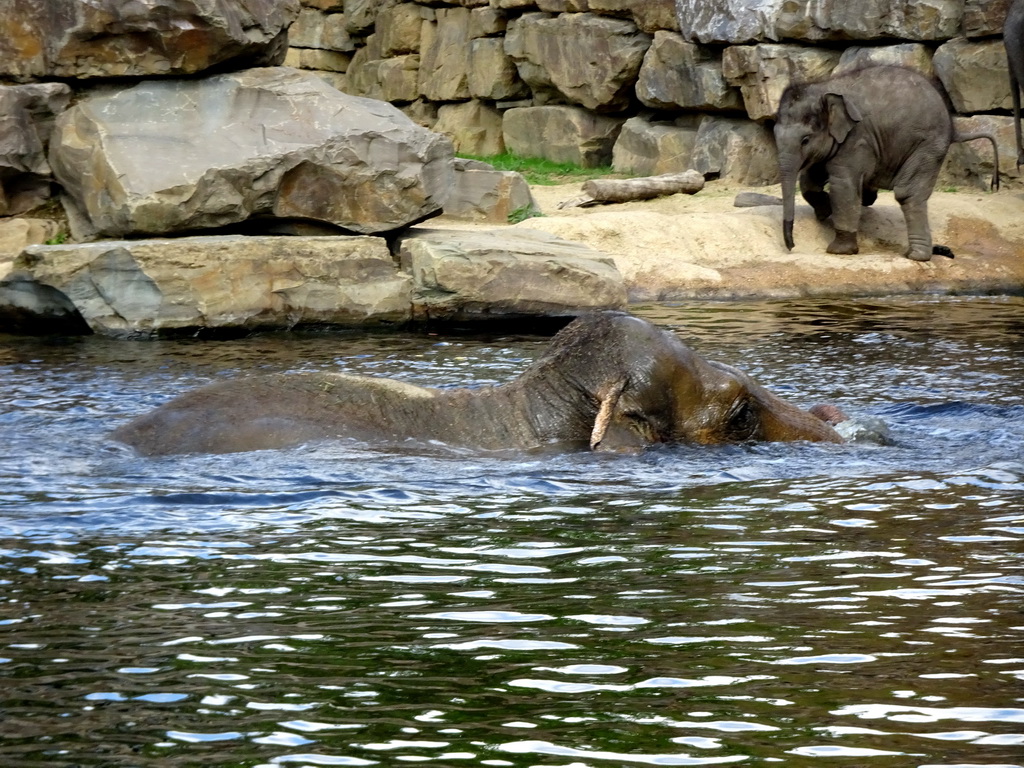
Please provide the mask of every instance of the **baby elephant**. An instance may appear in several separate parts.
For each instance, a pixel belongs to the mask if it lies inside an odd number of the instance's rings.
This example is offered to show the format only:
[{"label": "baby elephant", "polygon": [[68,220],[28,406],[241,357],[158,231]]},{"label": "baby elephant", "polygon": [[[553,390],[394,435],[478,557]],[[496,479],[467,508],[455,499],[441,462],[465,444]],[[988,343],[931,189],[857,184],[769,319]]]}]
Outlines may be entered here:
[{"label": "baby elephant", "polygon": [[[783,196],[783,231],[786,248],[793,249],[794,200],[796,184],[820,221],[831,217],[836,236],[826,250],[837,255],[858,253],[857,235],[862,205],[872,205],[879,189],[892,189],[905,217],[909,244],[904,256],[915,261],[929,261],[934,250],[926,206],[951,142],[987,138],[996,149],[995,139],[989,133],[957,134],[945,99],[929,79],[914,71],[898,67],[878,66],[854,71],[814,83],[791,85],[782,94],[775,129]],[[998,154],[992,187],[998,187]],[[952,257],[949,249],[939,246],[934,251]]]},{"label": "baby elephant", "polygon": [[750,441],[843,441],[825,420],[786,402],[732,367],[707,361],[684,345],[674,334],[622,312],[600,312],[578,318],[557,334],[544,354],[510,384],[472,389],[430,389],[385,379],[330,373],[264,375],[217,382],[187,393],[117,429],[112,436],[146,455],[185,453],[221,453],[285,447],[309,441],[349,437],[377,444],[430,441],[483,450],[555,448],[634,452],[656,443],[717,444]]}]

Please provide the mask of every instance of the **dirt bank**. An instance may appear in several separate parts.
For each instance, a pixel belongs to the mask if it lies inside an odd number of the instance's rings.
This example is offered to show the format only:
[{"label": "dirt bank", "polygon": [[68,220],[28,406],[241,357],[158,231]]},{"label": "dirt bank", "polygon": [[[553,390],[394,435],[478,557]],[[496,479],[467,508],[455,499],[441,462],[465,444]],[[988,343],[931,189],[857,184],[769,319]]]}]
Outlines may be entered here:
[{"label": "dirt bank", "polygon": [[531,188],[543,214],[514,226],[541,230],[588,245],[614,257],[634,302],[696,298],[732,298],[858,295],[881,295],[924,292],[959,293],[1024,293],[1024,189],[1020,185],[994,193],[974,191],[936,191],[929,204],[934,241],[953,248],[955,259],[936,256],[928,263],[913,262],[901,256],[907,239],[902,214],[891,193],[881,193],[875,205],[863,211],[859,255],[833,256],[824,252],[833,234],[829,226],[817,223],[808,205],[798,205],[794,251],[786,252],[781,235],[781,206],[737,208],[732,204],[738,191],[753,191],[779,195],[779,187],[750,190],[711,181],[696,195],[679,194],[647,201],[560,210],[558,204],[580,195],[580,184]]}]

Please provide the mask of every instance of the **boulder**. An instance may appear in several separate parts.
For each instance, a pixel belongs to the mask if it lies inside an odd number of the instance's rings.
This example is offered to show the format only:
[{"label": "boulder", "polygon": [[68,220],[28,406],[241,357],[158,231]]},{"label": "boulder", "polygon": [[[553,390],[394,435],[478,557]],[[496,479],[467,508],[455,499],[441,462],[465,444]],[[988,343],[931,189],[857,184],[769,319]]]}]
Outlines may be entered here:
[{"label": "boulder", "polygon": [[567,100],[595,111],[612,112],[622,110],[630,104],[643,58],[652,41],[651,36],[639,31],[632,21],[602,17],[586,13],[568,13],[553,17],[539,13],[528,13],[509,23],[505,39],[505,50],[514,60],[522,78],[530,87],[538,104]]},{"label": "boulder", "polygon": [[188,75],[216,68],[272,65],[282,63],[287,46],[287,29],[299,13],[299,0],[281,0],[274,2],[237,2],[230,0],[47,0],[5,0],[0,21],[0,75],[15,78],[95,78]]},{"label": "boulder", "polygon": [[422,26],[425,20],[432,20],[437,17],[428,9],[414,4],[403,3],[385,8],[378,16],[375,27],[376,33],[379,37],[383,56],[388,57],[406,54],[420,53]]},{"label": "boulder", "polygon": [[421,45],[421,63],[419,81],[419,93],[426,98],[436,101],[466,100],[470,97],[469,82],[470,60],[470,10],[465,8],[446,8],[437,10],[435,22],[424,22],[424,30]]},{"label": "boulder", "polygon": [[[940,183],[955,186],[966,186],[985,190],[989,189],[994,167],[994,158],[991,143],[980,139],[969,142],[951,144],[940,178]],[[1003,181],[1019,180],[1021,176],[1016,166],[1016,148],[1012,116],[977,115],[968,117],[954,116],[954,127],[961,134],[984,132],[994,136],[999,154],[1000,175]]]},{"label": "boulder", "polygon": [[507,150],[523,157],[543,158],[557,162],[572,163],[586,168],[603,166],[611,163],[614,144],[625,119],[599,115],[579,107],[563,106],[539,106],[535,107],[517,107],[509,109],[503,114],[503,138]]},{"label": "boulder", "polygon": [[359,234],[385,233],[440,213],[452,181],[452,147],[449,139],[419,127],[392,105],[341,93],[311,73],[283,67],[255,69],[196,80],[148,81],[127,90],[86,98],[57,118],[49,160],[66,193],[75,237],[157,234],[223,227],[259,215],[323,221]]},{"label": "boulder", "polygon": [[342,12],[345,10],[346,2],[351,3],[353,0],[301,0],[303,6],[318,9],[316,10],[335,12]]},{"label": "boulder", "polygon": [[500,112],[485,102],[474,100],[467,102],[441,105],[438,109],[438,117],[432,129],[449,137],[452,141],[456,151],[464,154],[480,156],[492,156],[502,154],[505,150],[503,135],[503,118]]},{"label": "boulder", "polygon": [[971,41],[964,38],[958,38],[941,45],[935,52],[933,62],[935,71],[949,95],[955,111],[965,114],[1011,109],[1012,103],[1005,49],[1001,40]]},{"label": "boulder", "polygon": [[837,65],[831,74],[838,75],[847,72],[872,66],[898,66],[915,70],[930,78],[935,76],[932,60],[932,52],[930,48],[920,43],[901,43],[903,44],[876,46],[852,46],[844,49]]},{"label": "boulder", "polygon": [[496,317],[574,315],[582,310],[626,307],[626,293],[622,278],[611,258],[586,246],[560,239],[546,233],[523,228],[471,232],[423,229],[414,230],[399,243],[402,268],[413,277],[413,319],[423,321],[458,321]]},{"label": "boulder", "polygon": [[639,73],[636,91],[639,100],[648,107],[667,110],[689,109],[704,111],[743,110],[743,100],[739,90],[726,82],[722,72],[721,54],[705,47],[685,40],[677,33],[659,31],[654,34],[653,42],[645,56]]},{"label": "boulder", "polygon": [[42,83],[0,87],[0,216],[16,215],[36,207],[50,195],[51,169],[46,157],[55,118],[66,109],[71,97],[71,90],[67,85],[56,83]]},{"label": "boulder", "polygon": [[356,46],[348,32],[343,14],[322,12],[311,8],[303,8],[295,21],[288,30],[288,42],[291,47],[318,49],[347,53],[353,52]]},{"label": "boulder", "polygon": [[346,72],[349,68],[353,57],[346,53],[316,49],[296,48],[289,48],[284,61],[284,66],[321,72],[326,72],[330,74]]},{"label": "boulder", "polygon": [[491,5],[499,9],[512,10],[531,10],[537,8],[537,0],[491,0]]},{"label": "boulder", "polygon": [[5,279],[12,267],[14,259],[29,245],[41,244],[58,236],[60,231],[60,223],[54,220],[25,217],[11,217],[9,218],[0,218],[0,280]]},{"label": "boulder", "polygon": [[676,14],[683,37],[706,44],[730,44],[790,40],[809,42],[897,38],[907,40],[946,40],[958,34],[964,11],[962,0],[839,0],[822,2],[807,0],[676,0]]},{"label": "boulder", "polygon": [[1003,26],[1011,0],[965,0],[962,27],[963,34],[969,38],[982,37],[1002,34]]},{"label": "boulder", "polygon": [[519,75],[514,60],[504,52],[504,41],[500,38],[481,38],[470,41],[470,68],[468,78],[469,92],[473,98],[503,101],[529,97],[530,91]]},{"label": "boulder", "polygon": [[589,10],[596,13],[626,17],[631,17],[641,31],[652,34],[660,30],[679,32],[679,24],[675,14],[675,0],[588,0]]},{"label": "boulder", "polygon": [[473,8],[470,13],[470,37],[474,39],[486,37],[503,35],[507,27],[508,16],[505,11],[492,6]]},{"label": "boulder", "polygon": [[421,57],[415,53],[386,59],[364,60],[357,65],[357,57],[349,64],[347,83],[344,89],[350,93],[385,102],[402,103],[415,101],[420,97],[419,80]]},{"label": "boulder", "polygon": [[589,5],[589,0],[535,0],[539,10],[548,13],[569,13],[584,12],[590,10]]},{"label": "boulder", "polygon": [[755,120],[771,118],[776,114],[781,94],[790,83],[817,80],[830,74],[838,63],[840,56],[838,51],[820,48],[810,48],[798,45],[762,44],[753,46],[732,46],[724,50],[722,62],[723,73],[727,82],[740,87],[748,116]]},{"label": "boulder", "polygon": [[757,186],[778,183],[778,162],[774,139],[771,130],[760,124],[748,120],[707,116],[702,119],[697,133],[691,166],[708,178],[726,179],[739,184]]},{"label": "boulder", "polygon": [[512,171],[500,171],[485,163],[477,161],[457,158],[454,189],[445,205],[444,213],[446,217],[463,220],[482,221],[498,224],[514,223],[541,214],[527,182],[520,173]]},{"label": "boulder", "polygon": [[700,118],[696,116],[679,118],[669,123],[655,123],[644,117],[639,116],[626,120],[614,145],[612,165],[615,171],[640,176],[652,176],[686,171],[692,167],[691,160],[695,146]]},{"label": "boulder", "polygon": [[[401,0],[344,0],[343,4],[346,27],[351,34],[359,36],[366,36],[373,30],[379,13],[401,2]],[[305,0],[308,4],[309,0]]]},{"label": "boulder", "polygon": [[289,328],[306,324],[361,325],[407,321],[410,304],[410,279],[398,272],[384,239],[371,237],[266,237],[210,236],[154,240],[117,241],[29,247],[16,259],[9,275],[0,284],[0,317],[12,312],[33,313],[45,318],[80,316],[94,333],[129,338],[215,329]]}]

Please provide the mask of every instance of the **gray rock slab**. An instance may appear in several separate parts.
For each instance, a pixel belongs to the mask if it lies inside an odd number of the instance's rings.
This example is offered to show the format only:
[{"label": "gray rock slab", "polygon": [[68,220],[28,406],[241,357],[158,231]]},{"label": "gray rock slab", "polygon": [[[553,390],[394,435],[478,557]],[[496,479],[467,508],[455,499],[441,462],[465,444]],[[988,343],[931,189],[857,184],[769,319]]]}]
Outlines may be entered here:
[{"label": "gray rock slab", "polygon": [[568,162],[584,167],[596,167],[611,164],[614,144],[626,118],[597,114],[579,107],[563,105],[545,106],[514,107],[505,111],[503,117],[503,141],[509,151],[520,156],[544,158],[557,162]]},{"label": "gray rock slab", "polygon": [[476,167],[477,163],[456,159],[457,167],[455,186],[445,206],[444,212],[446,216],[457,219],[503,224],[537,215],[540,211],[533,197],[526,179],[518,172],[497,170],[491,167]]},{"label": "gray rock slab", "polygon": [[958,35],[964,12],[964,0],[930,0],[924,3],[913,0],[821,0],[817,2],[785,0],[676,0],[676,14],[683,37],[700,42],[732,44],[752,42],[791,40],[807,42],[874,39],[943,40]]},{"label": "gray rock slab", "polygon": [[50,195],[51,169],[46,156],[55,117],[66,109],[71,97],[71,87],[61,83],[38,83],[24,85],[0,86],[0,216],[10,216],[30,210]]},{"label": "gray rock slab", "polygon": [[449,321],[506,316],[553,316],[577,314],[581,311],[602,308],[623,308],[626,304],[626,289],[621,275],[610,257],[587,246],[561,239],[541,231],[519,228],[481,231],[416,229],[400,241],[399,251],[403,269],[413,278],[413,319]]},{"label": "gray rock slab", "polygon": [[223,227],[257,215],[302,218],[330,223],[360,234],[375,234],[403,227],[440,213],[452,182],[452,144],[447,138],[417,125],[391,104],[341,93],[312,73],[283,67],[246,70],[197,80],[151,80],[128,89],[84,99],[58,117],[51,144],[50,163],[67,196],[76,239],[161,234]]},{"label": "gray rock slab", "polygon": [[521,78],[530,86],[536,98],[554,101],[566,100],[599,111],[618,111],[628,106],[644,56],[651,43],[651,36],[639,31],[633,22],[622,19],[614,19],[587,13],[565,13],[554,17],[541,13],[528,13],[509,23],[505,39],[505,52],[514,59]]},{"label": "gray rock slab", "polygon": [[0,283],[0,317],[12,311],[50,317],[62,313],[79,315],[94,332],[112,337],[141,337],[200,329],[288,328],[307,324],[362,325],[400,323],[409,319],[412,286],[408,276],[399,272],[382,237],[266,237],[212,236],[122,241],[27,247]]}]

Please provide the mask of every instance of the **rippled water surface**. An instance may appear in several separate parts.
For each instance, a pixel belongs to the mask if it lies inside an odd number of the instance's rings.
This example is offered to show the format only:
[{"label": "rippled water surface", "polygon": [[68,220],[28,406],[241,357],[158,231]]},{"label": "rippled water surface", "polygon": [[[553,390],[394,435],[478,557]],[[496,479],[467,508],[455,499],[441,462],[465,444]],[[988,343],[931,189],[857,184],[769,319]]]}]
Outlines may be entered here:
[{"label": "rippled water surface", "polygon": [[662,448],[637,456],[384,452],[348,442],[214,457],[139,458],[105,438],[109,429],[188,388],[221,376],[256,370],[342,370],[435,385],[469,385],[509,380],[544,348],[544,338],[311,333],[263,335],[236,341],[115,342],[96,338],[0,338],[0,766],[43,766],[586,766],[764,764],[795,766],[1022,766],[1024,752],[1024,299],[995,297],[653,306],[637,312],[671,328],[706,357],[737,365],[801,406],[826,401],[888,421],[897,445],[779,445]]}]

